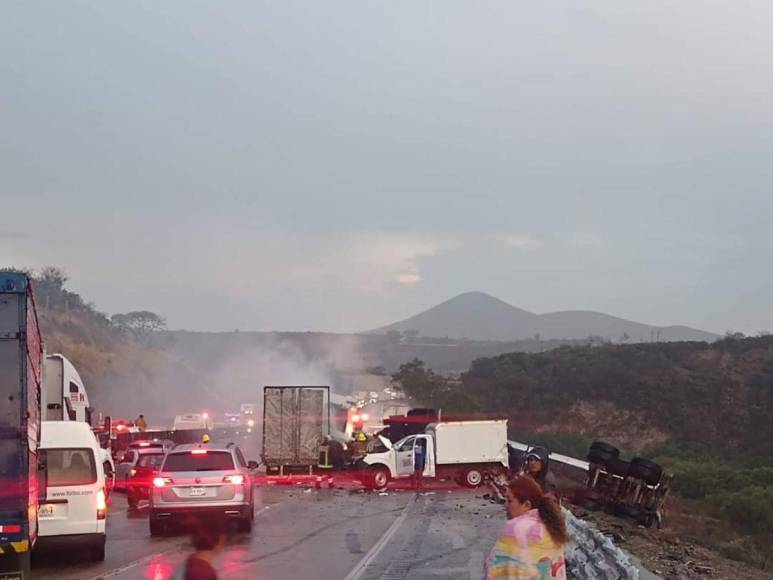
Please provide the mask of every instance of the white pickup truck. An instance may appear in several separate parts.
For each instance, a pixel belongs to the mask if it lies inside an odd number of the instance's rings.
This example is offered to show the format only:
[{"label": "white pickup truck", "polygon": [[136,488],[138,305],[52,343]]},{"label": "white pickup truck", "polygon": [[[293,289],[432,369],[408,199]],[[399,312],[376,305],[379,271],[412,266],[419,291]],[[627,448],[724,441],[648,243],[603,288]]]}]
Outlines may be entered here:
[{"label": "white pickup truck", "polygon": [[369,453],[356,463],[361,480],[367,487],[378,490],[385,490],[390,480],[410,477],[414,472],[414,449],[417,444],[426,446],[426,457],[423,477],[433,479],[452,479],[462,485],[475,488],[482,483],[486,475],[495,476],[508,470],[507,434],[507,420],[476,420],[433,423],[428,426],[423,434],[407,436],[394,444],[384,437],[379,437],[388,451],[377,453]]}]

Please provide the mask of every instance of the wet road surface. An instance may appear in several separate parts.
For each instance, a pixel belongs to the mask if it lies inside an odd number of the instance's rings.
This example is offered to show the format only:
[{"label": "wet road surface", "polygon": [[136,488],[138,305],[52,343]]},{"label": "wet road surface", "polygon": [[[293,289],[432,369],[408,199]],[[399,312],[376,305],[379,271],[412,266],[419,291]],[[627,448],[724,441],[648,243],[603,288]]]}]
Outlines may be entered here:
[{"label": "wet road surface", "polygon": [[[257,486],[256,491],[256,519],[252,533],[229,533],[225,546],[215,559],[215,566],[222,579],[281,579],[410,580],[439,578],[451,580],[481,579],[483,575],[483,562],[504,522],[504,508],[481,498],[482,490],[472,491],[455,487],[426,490],[419,493],[406,489],[381,494],[352,489],[315,489],[302,486]],[[166,537],[149,537],[147,509],[128,511],[124,495],[114,493],[107,524],[108,536],[105,562],[86,563],[78,552],[36,554],[33,577],[68,580],[101,578],[167,580],[191,551],[189,540],[183,533]]]}]

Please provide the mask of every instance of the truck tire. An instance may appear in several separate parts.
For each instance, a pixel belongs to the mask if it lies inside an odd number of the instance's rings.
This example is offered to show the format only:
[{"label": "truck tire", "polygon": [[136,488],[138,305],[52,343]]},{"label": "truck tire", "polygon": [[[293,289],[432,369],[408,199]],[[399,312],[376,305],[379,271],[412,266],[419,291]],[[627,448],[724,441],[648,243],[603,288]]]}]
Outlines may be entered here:
[{"label": "truck tire", "polygon": [[480,469],[474,467],[466,469],[463,476],[463,481],[465,486],[472,488],[476,488],[482,483],[483,479],[483,475]]},{"label": "truck tire", "polygon": [[594,441],[591,446],[587,458],[589,462],[602,465],[607,465],[615,460],[619,458],[619,450],[613,446],[600,441]]},{"label": "truck tire", "polygon": [[390,480],[390,475],[389,470],[385,467],[376,467],[371,470],[370,476],[371,488],[376,491],[384,491],[387,487]]},{"label": "truck tire", "polygon": [[611,474],[616,475],[621,477],[625,477],[629,475],[630,463],[615,457],[615,459],[610,461],[606,464],[607,469]]},{"label": "truck tire", "polygon": [[629,473],[630,476],[641,480],[650,485],[657,485],[662,477],[662,468],[656,463],[643,458],[636,457],[631,461]]},{"label": "truck tire", "polygon": [[619,450],[615,447],[611,445],[601,441],[594,441],[589,448],[592,450],[597,450],[605,453],[614,455],[615,457],[619,456]]},{"label": "truck tire", "polygon": [[127,500],[128,508],[131,509],[137,509],[139,501],[136,498],[132,497],[128,497]]}]

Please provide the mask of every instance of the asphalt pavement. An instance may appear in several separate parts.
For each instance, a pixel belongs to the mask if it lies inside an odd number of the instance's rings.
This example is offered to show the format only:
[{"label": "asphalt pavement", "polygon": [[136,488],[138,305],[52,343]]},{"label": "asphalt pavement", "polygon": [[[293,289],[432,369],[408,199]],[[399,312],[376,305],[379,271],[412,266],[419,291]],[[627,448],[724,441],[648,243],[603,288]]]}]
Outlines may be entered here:
[{"label": "asphalt pavement", "polygon": [[[467,490],[456,487],[438,487],[417,492],[404,488],[381,493],[363,491],[355,486],[344,489],[317,489],[303,485],[263,485],[256,488],[256,519],[252,533],[231,532],[214,563],[222,579],[249,579],[402,580],[431,579],[466,580],[483,578],[483,560],[504,523],[504,507],[481,498],[482,490]],[[78,551],[36,554],[33,571],[35,578],[53,578],[65,580],[106,578],[164,580],[170,577],[192,549],[185,533],[158,538],[149,536],[147,509],[128,510],[124,495],[114,494],[111,499],[107,528],[106,561],[99,563],[86,562]]]}]

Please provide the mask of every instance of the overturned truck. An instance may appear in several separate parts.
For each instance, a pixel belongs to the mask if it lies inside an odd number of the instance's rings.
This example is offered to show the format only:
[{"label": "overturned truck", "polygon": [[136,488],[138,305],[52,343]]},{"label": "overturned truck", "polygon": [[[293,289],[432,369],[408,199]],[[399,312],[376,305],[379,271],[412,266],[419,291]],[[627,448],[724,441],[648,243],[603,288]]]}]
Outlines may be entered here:
[{"label": "overturned truck", "polygon": [[319,461],[320,446],[330,431],[329,386],[265,386],[263,408],[263,436],[262,459],[268,475],[283,475],[293,473],[305,473],[312,474]]},{"label": "overturned truck", "polygon": [[589,463],[586,487],[578,493],[578,502],[592,509],[601,507],[617,514],[633,518],[639,523],[647,527],[661,527],[663,523],[663,509],[671,487],[673,475],[667,473],[656,463],[642,457],[635,457],[629,461],[622,460],[618,448],[597,440],[591,445],[587,458]]}]

